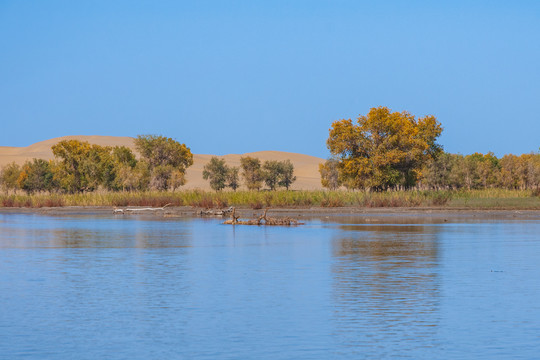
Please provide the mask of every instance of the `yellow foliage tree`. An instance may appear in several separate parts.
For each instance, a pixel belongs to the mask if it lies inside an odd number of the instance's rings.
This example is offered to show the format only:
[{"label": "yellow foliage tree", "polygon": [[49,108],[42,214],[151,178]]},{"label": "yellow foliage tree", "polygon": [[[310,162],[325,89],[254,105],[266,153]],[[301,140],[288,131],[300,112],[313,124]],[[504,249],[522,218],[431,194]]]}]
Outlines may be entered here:
[{"label": "yellow foliage tree", "polygon": [[418,119],[407,112],[392,112],[386,107],[371,108],[367,115],[358,117],[357,124],[353,124],[352,119],[345,119],[334,122],[330,130],[327,145],[332,155],[339,159],[339,170],[344,182],[352,183],[355,188],[364,189],[384,190],[392,187],[401,186],[408,188],[415,185],[420,174],[420,170],[427,160],[441,152],[442,148],[436,141],[442,130],[441,125],[432,114]]}]

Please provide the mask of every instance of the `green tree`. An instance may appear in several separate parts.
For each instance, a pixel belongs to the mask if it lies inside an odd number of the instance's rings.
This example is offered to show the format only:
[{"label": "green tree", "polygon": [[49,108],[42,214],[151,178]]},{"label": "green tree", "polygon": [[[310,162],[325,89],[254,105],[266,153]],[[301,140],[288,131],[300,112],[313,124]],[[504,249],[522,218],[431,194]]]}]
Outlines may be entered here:
[{"label": "green tree", "polygon": [[372,108],[366,116],[359,116],[356,125],[349,119],[334,122],[330,130],[327,145],[332,155],[339,159],[339,170],[345,180],[353,180],[355,188],[382,190],[392,187],[401,186],[408,188],[415,185],[422,168],[429,159],[439,153],[443,148],[435,142],[442,131],[442,127],[435,117],[430,115],[418,119],[414,116],[406,112],[392,112],[386,107]]},{"label": "green tree", "polygon": [[129,185],[131,189],[142,190],[148,190],[150,186],[151,176],[148,164],[143,160],[141,160],[137,162],[137,164],[131,171],[131,176],[129,181]]},{"label": "green tree", "polygon": [[458,154],[452,154],[450,159],[451,163],[450,165],[451,169],[449,176],[449,184],[452,189],[458,189],[466,187],[466,181],[468,170],[467,164],[465,160],[465,156]]},{"label": "green tree", "polygon": [[421,183],[423,187],[439,190],[453,188],[457,185],[452,181],[452,176],[457,171],[456,166],[456,155],[444,152],[437,156],[429,159],[422,170]]},{"label": "green tree", "polygon": [[130,191],[138,189],[137,175],[135,170],[139,162],[137,160],[132,150],[124,146],[117,146],[112,149],[112,154],[114,173],[114,180],[110,183],[108,188],[112,190],[117,190]]},{"label": "green tree", "polygon": [[244,179],[244,183],[249,190],[259,190],[262,186],[263,178],[263,174],[261,168],[261,163],[259,159],[247,156],[240,159],[242,172],[242,176]]},{"label": "green tree", "polygon": [[109,189],[113,188],[115,181],[116,171],[114,159],[112,153],[113,149],[110,147],[94,145],[76,140],[64,140],[52,146],[53,155],[60,160],[53,166],[54,178],[63,189],[70,193],[88,191],[92,191],[101,186]]},{"label": "green tree", "polygon": [[540,187],[540,160],[538,154],[531,153],[529,154],[523,154],[518,157],[517,171],[520,181],[520,189],[535,189]]},{"label": "green tree", "polygon": [[4,191],[8,193],[10,191],[14,191],[19,188],[18,181],[21,171],[20,166],[14,162],[5,165],[0,172],[0,184]]},{"label": "green tree", "polygon": [[468,190],[478,188],[480,183],[480,178],[478,174],[477,168],[477,164],[480,160],[480,159],[484,155],[477,153],[471,154],[464,156],[463,161],[464,185]]},{"label": "green tree", "polygon": [[480,179],[483,188],[492,188],[497,186],[500,180],[501,172],[501,167],[499,159],[495,156],[493,152],[489,152],[484,155],[477,165],[479,169],[477,169]]},{"label": "green tree", "polygon": [[229,187],[235,191],[239,188],[240,184],[239,179],[239,168],[237,167],[231,167],[228,169],[227,176],[227,187]]},{"label": "green tree", "polygon": [[162,191],[167,190],[170,186],[170,182],[172,175],[175,170],[174,166],[166,165],[158,165],[149,170],[151,175],[150,180],[150,188]]},{"label": "green tree", "polygon": [[226,187],[228,178],[229,169],[225,163],[225,160],[214,156],[204,167],[203,172],[203,180],[210,180],[210,187],[214,190],[219,191]]},{"label": "green tree", "polygon": [[60,159],[54,168],[54,177],[61,187],[67,191],[72,193],[76,192],[80,192],[88,189],[88,180],[84,171],[84,163],[90,151],[91,145],[87,142],[81,142],[77,140],[64,140],[52,146],[52,150],[55,157]]},{"label": "green tree", "polygon": [[171,174],[170,181],[170,186],[173,192],[178,188],[182,186],[186,183],[185,173],[179,170],[173,170]]},{"label": "green tree", "polygon": [[124,164],[129,166],[133,169],[137,164],[137,160],[135,155],[131,149],[125,146],[117,146],[112,149],[112,155],[115,162],[119,164]]},{"label": "green tree", "polygon": [[49,162],[42,159],[34,159],[31,161],[27,161],[22,167],[18,180],[18,186],[23,190],[29,193],[44,191],[51,191],[55,186],[53,179],[53,173]]},{"label": "green tree", "polygon": [[519,159],[516,155],[508,154],[502,157],[500,161],[501,166],[500,185],[501,186],[507,189],[518,189],[520,185],[519,166]]},{"label": "green tree", "polygon": [[280,169],[279,167],[280,174],[278,184],[281,187],[285,187],[287,191],[295,180],[296,182],[296,176],[294,176],[294,166],[291,161],[287,159],[288,160],[282,161],[280,163]]},{"label": "green tree", "polygon": [[323,164],[319,164],[319,172],[321,176],[321,182],[322,186],[331,190],[336,190],[341,184],[339,176],[338,165],[339,167],[339,161],[334,159],[329,159]]},{"label": "green tree", "polygon": [[290,160],[280,161],[270,160],[264,162],[262,169],[263,179],[267,186],[272,190],[274,190],[278,187],[284,187],[288,190],[291,185],[296,179],[294,175],[294,167]]},{"label": "green tree", "polygon": [[265,161],[262,167],[263,175],[263,179],[265,183],[271,190],[275,190],[278,185],[280,176],[280,172],[281,170],[279,161],[269,160],[270,161]]},{"label": "green tree", "polygon": [[87,153],[81,164],[82,174],[84,175],[86,182],[86,190],[91,191],[95,190],[102,186],[107,189],[113,189],[116,174],[115,169],[115,163],[112,154],[112,148],[110,147],[93,144],[89,148]]},{"label": "green tree", "polygon": [[113,186],[113,190],[131,191],[137,188],[135,179],[134,178],[134,173],[133,168],[128,165],[122,164],[117,164],[115,168],[115,178]]},{"label": "green tree", "polygon": [[[161,136],[151,135],[139,135],[135,140],[135,145],[141,156],[147,162],[151,177],[150,185],[159,190],[165,190],[171,186],[170,182],[174,171],[178,171],[180,174],[184,175],[187,168],[193,164],[193,156],[189,148],[173,139]],[[174,176],[178,178],[178,174]]]}]

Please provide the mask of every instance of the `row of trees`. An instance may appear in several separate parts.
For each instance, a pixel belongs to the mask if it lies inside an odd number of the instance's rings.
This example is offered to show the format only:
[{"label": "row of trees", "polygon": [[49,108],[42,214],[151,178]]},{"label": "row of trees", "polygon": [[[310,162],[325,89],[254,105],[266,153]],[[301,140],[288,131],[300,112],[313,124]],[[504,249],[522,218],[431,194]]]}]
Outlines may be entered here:
[{"label": "row of trees", "polygon": [[465,156],[457,154],[443,153],[436,158],[430,160],[423,169],[420,186],[424,188],[437,189],[458,189],[462,188],[471,189],[501,188],[510,189],[540,189],[540,154],[506,155],[499,159],[492,153],[485,154],[477,153]]},{"label": "row of trees", "polygon": [[393,112],[385,107],[372,108],[366,116],[358,116],[356,124],[349,118],[332,123],[327,142],[332,157],[319,167],[322,186],[335,190],[341,186],[352,189],[376,190],[420,188],[425,189],[480,189],[497,187],[511,189],[536,189],[540,187],[540,154],[506,155],[499,159],[492,153],[484,154],[477,153],[465,156],[443,152],[442,147],[436,142],[442,131],[441,124],[431,115],[419,119],[406,112]]},{"label": "row of trees", "polygon": [[[393,112],[384,106],[370,109],[366,116],[360,115],[354,123],[351,119],[336,120],[330,128],[327,146],[333,156],[319,167],[322,185],[332,190],[344,186],[349,189],[379,190],[416,188],[431,189],[477,189],[498,187],[510,189],[540,189],[540,154],[506,155],[499,159],[492,153],[485,154],[460,155],[445,153],[437,140],[444,129],[433,115],[417,118],[407,112]],[[185,170],[193,164],[193,155],[188,147],[170,138],[151,135],[140,135],[135,140],[135,146],[139,154],[139,159],[128,147],[111,147],[95,145],[75,140],[62,141],[52,147],[55,160],[49,161],[34,159],[21,166],[14,163],[7,165],[0,173],[0,184],[7,190],[21,189],[30,193],[40,191],[62,191],[71,193],[95,190],[99,188],[110,190],[174,190],[186,183]],[[229,167],[222,158],[213,157],[204,168],[203,178],[210,181],[211,188],[218,191],[228,187],[235,190],[240,186],[240,176],[248,190],[260,190],[264,184],[271,190],[281,187],[288,189],[295,180],[293,164],[289,161],[262,161],[252,157],[241,157],[240,167]]]},{"label": "row of trees", "polygon": [[[420,171],[420,175],[415,188],[422,189],[447,190],[454,189],[479,189],[500,188],[512,190],[527,190],[540,188],[540,154],[536,153],[524,154],[518,156],[510,154],[498,159],[492,152],[486,154],[476,153],[469,155],[453,154],[444,152],[429,160]],[[344,186],[350,189],[354,189],[354,183],[347,182],[339,171],[339,161],[331,159],[318,167],[321,174],[321,182],[324,187],[334,189]]]},{"label": "row of trees", "polygon": [[[20,166],[14,163],[5,166],[0,173],[0,184],[5,191],[23,190],[29,193],[48,191],[60,191],[70,193],[93,191],[100,188],[111,191],[156,190],[175,190],[186,183],[185,174],[187,168],[193,164],[193,155],[188,147],[170,138],[151,135],[140,135],[135,140],[135,147],[140,155],[138,159],[130,148],[123,146],[112,147],[96,145],[74,140],[64,140],[52,146],[54,160],[33,159]],[[212,189],[219,190],[229,187],[235,191],[240,185],[240,174],[245,186],[250,190],[260,190],[264,183],[271,190],[281,187],[288,189],[295,180],[293,164],[289,161],[266,161],[262,163],[258,158],[242,157],[240,168],[227,166],[224,160],[214,156],[204,168],[203,178],[209,180]]]},{"label": "row of trees", "polygon": [[135,140],[135,146],[140,155],[138,160],[132,150],[124,146],[116,147],[102,146],[76,140],[64,140],[51,147],[55,160],[49,161],[34,159],[21,166],[14,163],[7,165],[0,174],[0,183],[6,191],[20,189],[30,193],[42,191],[62,191],[70,193],[92,191],[101,188],[109,190],[144,190],[148,189],[167,190],[174,190],[185,183],[185,171],[193,162],[193,156],[189,148],[172,139],[161,136],[147,135],[140,135]]},{"label": "row of trees", "polygon": [[205,166],[203,172],[203,179],[210,181],[211,188],[217,191],[229,187],[235,191],[240,186],[239,177],[240,169],[244,184],[249,190],[260,190],[264,182],[270,190],[274,190],[279,187],[284,187],[288,190],[289,188],[296,179],[294,175],[294,167],[290,160],[280,161],[265,161],[262,165],[260,159],[247,156],[240,159],[240,168],[226,165],[225,160],[214,156]]}]

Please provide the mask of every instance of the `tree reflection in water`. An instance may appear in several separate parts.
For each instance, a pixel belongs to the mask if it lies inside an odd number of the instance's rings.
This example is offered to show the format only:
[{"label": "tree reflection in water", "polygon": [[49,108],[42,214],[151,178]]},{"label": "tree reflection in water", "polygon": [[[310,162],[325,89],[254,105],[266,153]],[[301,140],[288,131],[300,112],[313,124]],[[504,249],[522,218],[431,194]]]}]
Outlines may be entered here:
[{"label": "tree reflection in water", "polygon": [[437,346],[436,334],[439,317],[438,313],[440,296],[438,271],[437,226],[411,225],[343,225],[339,228],[344,231],[333,240],[333,254],[335,258],[333,269],[333,288],[335,309],[336,337],[342,342],[343,348],[369,356],[371,352],[379,356],[384,353],[384,348],[393,349],[402,349],[403,353],[423,347],[429,348]]},{"label": "tree reflection in water", "polygon": [[168,226],[163,226],[163,220],[159,221],[153,218],[146,219],[138,217],[131,219],[101,219],[91,222],[86,219],[72,222],[72,227],[66,226],[50,231],[53,235],[49,242],[48,246],[62,248],[175,248],[192,247],[192,234],[189,221],[177,222],[168,221]]}]

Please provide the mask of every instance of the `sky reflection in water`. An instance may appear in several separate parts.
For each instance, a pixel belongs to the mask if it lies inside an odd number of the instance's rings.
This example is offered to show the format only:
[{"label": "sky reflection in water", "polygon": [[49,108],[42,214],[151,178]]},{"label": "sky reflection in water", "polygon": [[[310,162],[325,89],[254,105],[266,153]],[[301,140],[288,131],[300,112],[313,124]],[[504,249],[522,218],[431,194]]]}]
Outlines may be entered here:
[{"label": "sky reflection in water", "polygon": [[280,359],[341,358],[345,359],[402,357],[409,358],[532,358],[540,351],[540,290],[537,263],[540,253],[540,221],[478,221],[446,223],[398,220],[372,224],[364,217],[308,219],[303,227],[236,227],[221,225],[219,220],[191,219],[158,219],[141,216],[74,216],[56,217],[22,214],[0,214],[0,359],[32,358],[69,359],[121,358]]}]

